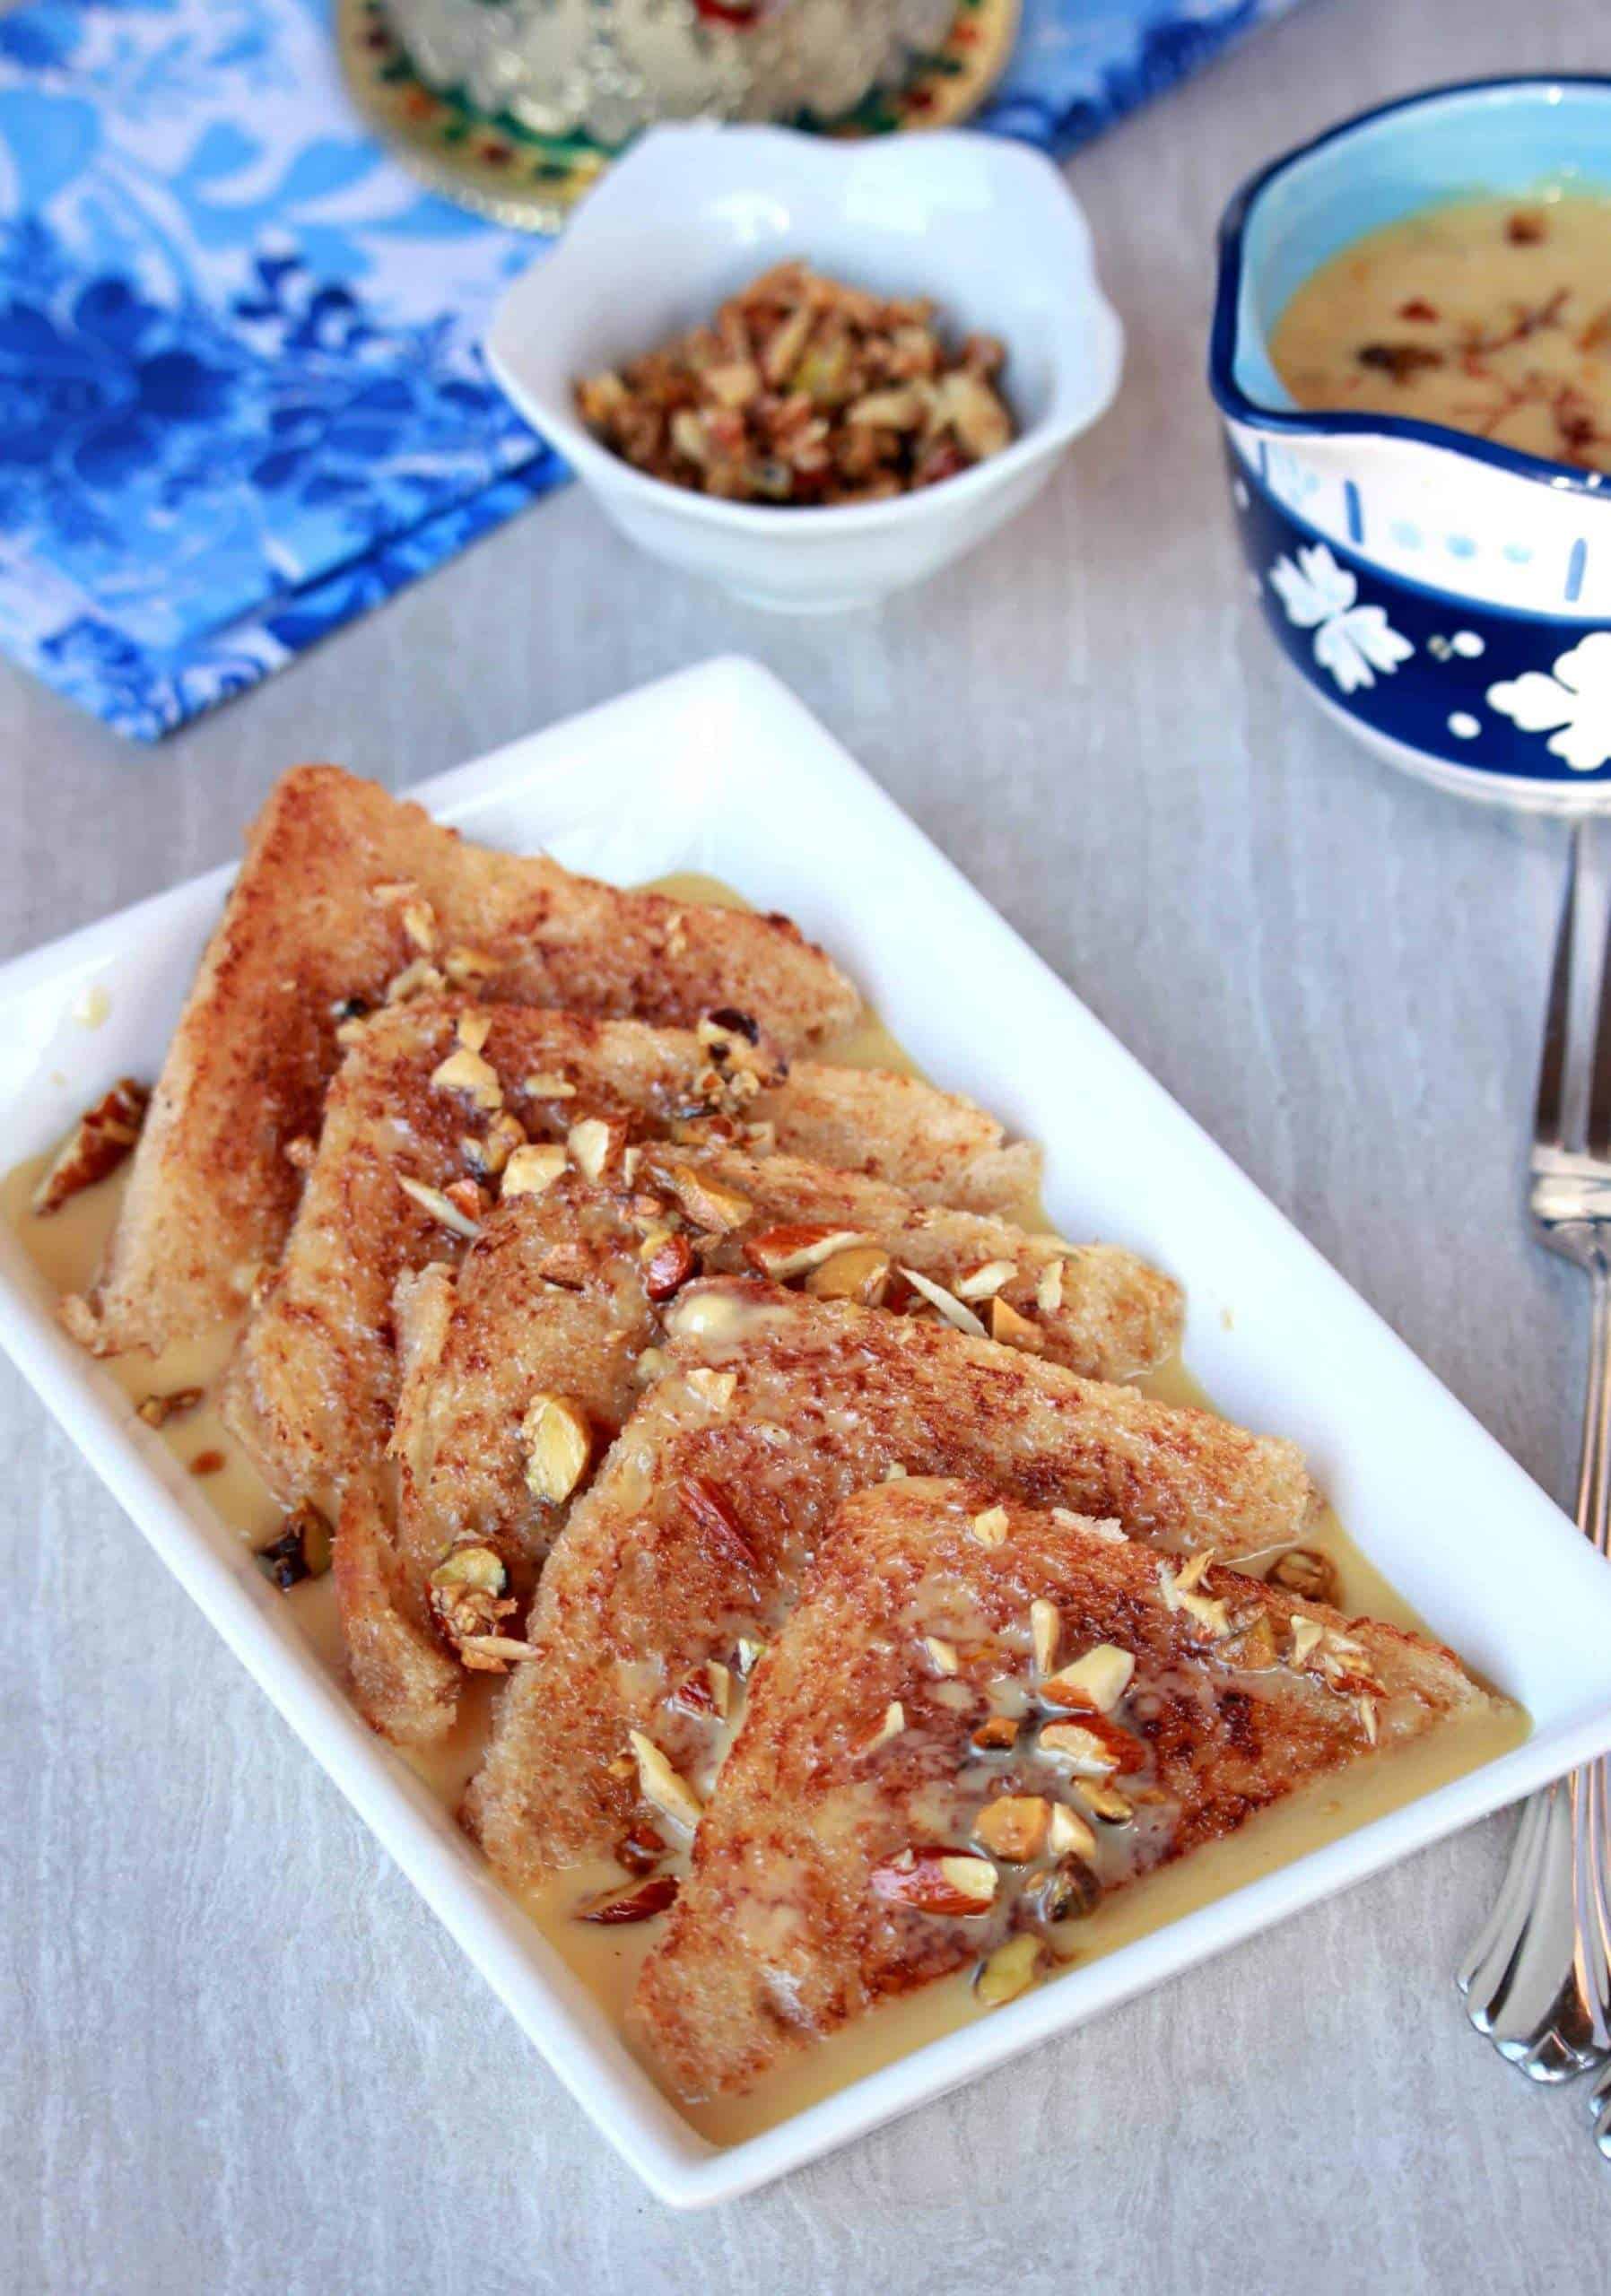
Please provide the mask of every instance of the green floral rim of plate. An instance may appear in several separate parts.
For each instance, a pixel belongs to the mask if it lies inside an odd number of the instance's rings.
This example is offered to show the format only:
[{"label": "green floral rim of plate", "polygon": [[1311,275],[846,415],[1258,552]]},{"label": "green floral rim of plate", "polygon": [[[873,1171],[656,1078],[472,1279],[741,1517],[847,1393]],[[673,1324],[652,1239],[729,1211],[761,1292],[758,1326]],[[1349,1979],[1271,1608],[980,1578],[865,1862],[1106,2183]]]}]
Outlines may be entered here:
[{"label": "green floral rim of plate", "polygon": [[[422,82],[387,15],[382,0],[338,0],[338,50],[346,83],[361,113],[398,157],[440,191],[512,226],[540,231],[559,230],[570,209],[608,165],[615,152],[584,135],[545,137],[506,114],[484,112],[458,92],[440,94]],[[855,137],[954,125],[980,105],[1006,62],[1018,28],[1020,0],[958,0],[954,20],[938,52],[918,58],[904,86],[867,98],[853,110],[826,120],[805,114],[791,124],[818,134]]]}]

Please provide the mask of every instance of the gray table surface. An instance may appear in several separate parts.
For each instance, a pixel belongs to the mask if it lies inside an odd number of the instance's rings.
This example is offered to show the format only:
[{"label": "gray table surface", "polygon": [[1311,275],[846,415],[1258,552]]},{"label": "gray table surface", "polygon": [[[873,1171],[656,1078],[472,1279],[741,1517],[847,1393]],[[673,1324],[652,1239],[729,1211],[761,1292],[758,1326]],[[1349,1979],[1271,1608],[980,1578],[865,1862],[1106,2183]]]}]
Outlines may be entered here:
[{"label": "gray table surface", "polygon": [[[0,1363],[0,1535],[11,1598],[0,1606],[0,1897],[5,1957],[0,2045],[0,2283],[22,2292],[591,2291],[1051,2289],[1509,2292],[1607,2283],[1611,2177],[1585,2136],[1582,2092],[1534,2092],[1466,2027],[1450,1970],[1499,1877],[1511,1820],[1490,1822],[753,2198],[692,2218],[665,2212],[619,2163],[8,1367]],[[326,755],[400,787],[666,670],[730,648],[768,661],[1548,1490],[1565,1495],[1572,1474],[1584,1318],[1574,1280],[1526,1242],[1517,1190],[1563,833],[1446,800],[1372,765],[1309,708],[1249,612],[1199,373],[1210,291],[1209,223],[1237,179],[1269,153],[1361,105],[1436,79],[1605,62],[1596,0],[1314,1],[1072,164],[1131,344],[1121,401],[1023,519],[965,564],[871,616],[795,625],[732,607],[634,555],[570,489],[248,696],[152,752],[135,750],[0,665],[0,942],[9,954],[224,858],[281,768]]]}]

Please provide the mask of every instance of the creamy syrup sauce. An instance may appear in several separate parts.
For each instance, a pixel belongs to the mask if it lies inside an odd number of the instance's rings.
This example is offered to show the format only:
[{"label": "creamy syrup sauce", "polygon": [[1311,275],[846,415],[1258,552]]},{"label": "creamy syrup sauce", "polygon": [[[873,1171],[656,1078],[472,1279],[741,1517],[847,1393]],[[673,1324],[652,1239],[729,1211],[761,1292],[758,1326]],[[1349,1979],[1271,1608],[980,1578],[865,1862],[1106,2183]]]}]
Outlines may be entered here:
[{"label": "creamy syrup sauce", "polygon": [[[1084,1921],[1061,1925],[1069,1966],[1084,1965],[1493,1760],[1526,1740],[1531,1725],[1520,1709],[1455,1722],[1385,1761],[1359,1762],[1345,1781],[1305,1789],[1222,1840],[1106,1900]],[[716,2144],[737,2144],[981,2014],[970,1971],[961,1971],[886,2005],[778,2067],[747,2096],[677,2107],[695,2129]],[[132,1402],[196,1385],[207,1391],[199,1406],[146,1433],[187,1465],[208,1450],[223,1453],[224,1468],[198,1480],[214,1513],[256,1550],[279,1535],[284,1514],[221,1422],[211,1400],[239,1331],[234,1323],[153,1356],[138,1353],[99,1363]],[[652,2079],[657,2069],[633,2028],[630,2005],[640,1967],[662,1929],[657,1920],[618,1929],[578,1921],[575,1909],[624,1888],[631,1878],[612,1860],[580,1866],[521,1900],[536,1925],[592,1993]],[[42,1220],[30,1211],[31,1189],[51,1160],[48,1153],[17,1167],[0,1181],[0,1216],[19,1237],[32,1264],[57,1296],[90,1286],[122,1202],[128,1166]],[[487,1744],[497,1686],[492,1678],[469,1675],[453,1733],[435,1748],[397,1750],[447,1808],[455,1810]],[[1339,1575],[1339,1607],[1418,1629],[1424,1622],[1363,1555],[1328,1509],[1308,1543],[1329,1555]],[[313,1654],[335,1679],[343,1673],[333,1579],[304,1580],[287,1596]],[[870,1018],[823,1049],[830,1061],[920,1073],[877,1021]],[[1178,1358],[1135,1383],[1161,1401],[1213,1408]],[[748,907],[716,879],[684,874],[655,883],[675,897]],[[735,1679],[733,1710],[712,1751],[723,1752],[742,1716],[742,1685]],[[1038,1205],[1021,1215],[1032,1229],[1049,1224]],[[685,1844],[662,1870],[685,1871]]]},{"label": "creamy syrup sauce", "polygon": [[1434,206],[1354,241],[1315,272],[1294,293],[1273,329],[1269,352],[1277,372],[1299,405],[1311,409],[1384,412],[1439,422],[1546,457],[1599,470],[1611,470],[1611,200],[1548,190],[1530,198],[1463,200]]}]

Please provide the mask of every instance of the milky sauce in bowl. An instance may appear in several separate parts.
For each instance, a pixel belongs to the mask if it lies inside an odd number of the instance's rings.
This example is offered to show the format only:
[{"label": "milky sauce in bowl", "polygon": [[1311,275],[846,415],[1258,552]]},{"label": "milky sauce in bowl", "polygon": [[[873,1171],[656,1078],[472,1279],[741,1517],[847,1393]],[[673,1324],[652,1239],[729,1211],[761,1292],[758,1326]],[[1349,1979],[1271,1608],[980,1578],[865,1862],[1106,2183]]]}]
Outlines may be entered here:
[{"label": "milky sauce in bowl", "polygon": [[1431,422],[1584,469],[1611,472],[1611,199],[1556,191],[1534,198],[1473,198],[1439,204],[1359,238],[1315,270],[1289,300],[1270,334],[1271,362],[1296,404],[1311,409],[1373,411]]}]

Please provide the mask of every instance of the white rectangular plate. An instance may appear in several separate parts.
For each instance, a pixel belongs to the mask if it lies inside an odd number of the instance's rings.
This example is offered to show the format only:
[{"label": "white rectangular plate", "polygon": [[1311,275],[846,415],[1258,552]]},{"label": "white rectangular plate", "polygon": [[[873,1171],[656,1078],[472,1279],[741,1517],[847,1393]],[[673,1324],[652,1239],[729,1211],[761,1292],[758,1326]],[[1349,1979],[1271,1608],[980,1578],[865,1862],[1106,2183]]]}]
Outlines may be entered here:
[{"label": "white rectangular plate", "polygon": [[[1611,1575],[1568,1521],[781,686],[755,665],[730,658],[692,669],[411,792],[471,837],[630,883],[680,868],[714,872],[762,907],[786,910],[845,964],[934,1080],[971,1093],[1048,1150],[1048,1208],[1061,1231],[1125,1243],[1180,1274],[1190,1295],[1187,1358],[1220,1407],[1252,1427],[1296,1438],[1356,1540],[1443,1638],[1533,1714],[1535,1735],[1505,1757],[921,2049],[750,2141],[718,2152],[692,2132],[632,2061],[592,2003],[403,1761],[364,1726],[304,1642],[294,1616],[115,1384],[67,1341],[15,1236],[0,1231],[0,1340],[156,1549],[440,1916],[600,2129],[666,2202],[702,2205],[750,2189],[1480,1816],[1611,1744]],[[222,869],[0,969],[0,1167],[41,1151],[121,1072],[153,1076],[230,876]],[[109,996],[109,1017],[91,1031],[73,1016],[92,988]]]}]

